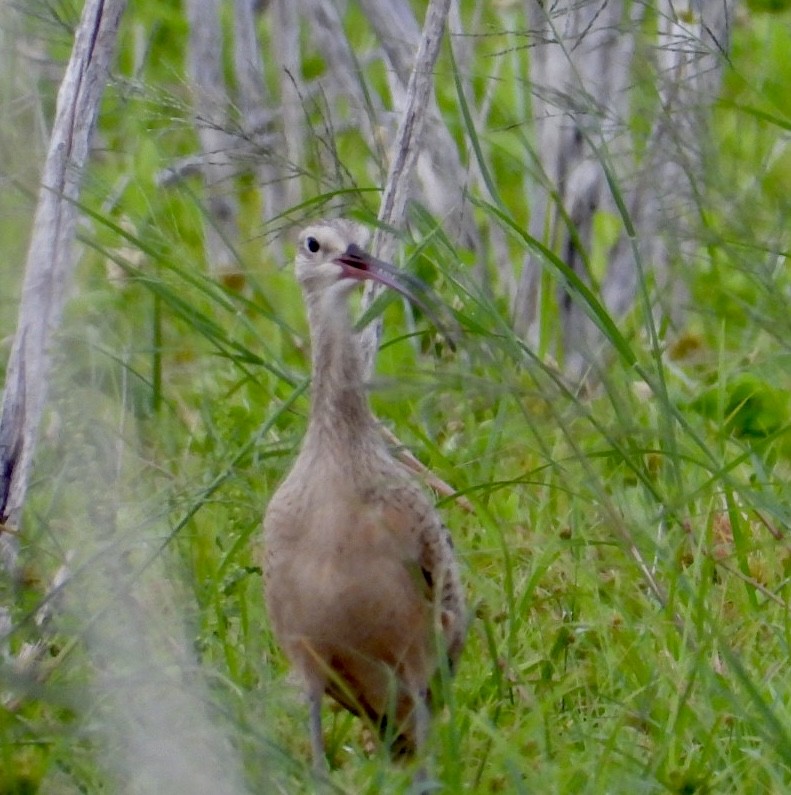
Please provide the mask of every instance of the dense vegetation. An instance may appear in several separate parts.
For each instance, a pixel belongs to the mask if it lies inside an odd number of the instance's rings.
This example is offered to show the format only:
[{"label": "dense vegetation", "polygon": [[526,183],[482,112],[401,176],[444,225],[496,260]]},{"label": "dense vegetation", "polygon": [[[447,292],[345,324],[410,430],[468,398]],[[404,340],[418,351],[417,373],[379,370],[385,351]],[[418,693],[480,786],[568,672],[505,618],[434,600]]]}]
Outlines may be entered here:
[{"label": "dense vegetation", "polygon": [[[378,415],[425,464],[472,502],[472,513],[452,497],[439,501],[454,535],[475,615],[464,659],[432,734],[433,770],[448,792],[786,792],[791,786],[790,457],[791,293],[787,261],[791,158],[786,141],[791,125],[791,17],[741,11],[722,95],[712,119],[708,190],[701,206],[696,258],[675,265],[688,297],[683,328],[673,328],[650,314],[651,279],[629,317],[612,319],[594,302],[611,351],[593,386],[580,391],[566,384],[547,350],[530,350],[511,332],[504,292],[472,268],[471,254],[444,235],[441,223],[416,206],[403,265],[434,285],[465,331],[454,354],[421,316],[408,316],[399,301],[384,302],[385,331],[372,400]],[[291,257],[290,228],[310,216],[340,210],[367,222],[376,217],[379,187],[353,128],[331,138],[340,169],[328,179],[320,151],[306,151],[301,178],[307,200],[264,225],[253,178],[242,174],[232,186],[240,198],[239,279],[221,283],[207,275],[202,229],[205,216],[198,176],[164,189],[156,181],[161,170],[197,148],[184,62],[187,25],[178,3],[136,3],[128,9],[115,76],[101,113],[95,157],[85,182],[80,264],[57,350],[51,394],[22,540],[27,580],[0,593],[15,602],[15,631],[1,657],[37,637],[30,616],[60,564],[70,560],[42,681],[15,675],[8,659],[0,663],[0,792],[122,792],[146,792],[145,772],[135,768],[136,727],[150,728],[142,712],[165,695],[140,695],[177,663],[179,686],[192,693],[227,743],[214,752],[256,792],[311,790],[304,710],[267,625],[256,553],[262,509],[293,457],[306,423],[309,361],[303,308],[293,277],[268,247],[273,240]],[[0,76],[0,146],[4,189],[0,195],[0,368],[13,330],[30,217],[57,81],[21,72],[9,49]],[[472,140],[485,160],[500,203],[476,196],[479,228],[503,232],[516,267],[531,244],[523,230],[529,213],[515,176],[529,165],[520,54],[499,70],[490,129],[472,130],[462,111],[447,52],[439,65],[439,105],[459,140]],[[406,792],[409,774],[367,748],[356,721],[334,712],[325,722],[337,787],[352,793]],[[25,32],[49,58],[66,58],[76,13],[70,4],[42,5]],[[476,55],[472,85],[483,91],[496,57],[515,46],[495,8],[484,21],[494,33]],[[160,716],[177,748],[196,750],[189,708],[180,719]],[[603,215],[591,259],[595,267],[621,219]],[[349,9],[350,39],[366,35]],[[558,315],[548,308],[543,322],[557,335]],[[316,58],[303,64],[306,75],[323,69]],[[374,68],[365,79],[384,82]]]}]

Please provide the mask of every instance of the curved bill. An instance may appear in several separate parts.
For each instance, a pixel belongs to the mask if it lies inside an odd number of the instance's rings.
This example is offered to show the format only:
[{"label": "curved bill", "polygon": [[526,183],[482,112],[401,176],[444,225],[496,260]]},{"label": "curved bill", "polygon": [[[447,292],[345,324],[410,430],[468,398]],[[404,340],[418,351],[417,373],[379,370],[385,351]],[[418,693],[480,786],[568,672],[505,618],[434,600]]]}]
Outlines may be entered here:
[{"label": "curved bill", "polygon": [[392,288],[423,309],[425,308],[419,293],[426,293],[428,287],[420,280],[371,255],[355,244],[350,244],[344,253],[334,261],[343,267],[343,275],[348,278],[359,280],[373,280]]},{"label": "curved bill", "polygon": [[422,310],[426,315],[449,340],[454,348],[453,342],[440,319],[437,309],[440,302],[425,283],[417,277],[396,268],[388,263],[378,259],[354,244],[350,244],[346,251],[334,261],[343,267],[343,276],[350,279],[376,281],[398,292]]}]

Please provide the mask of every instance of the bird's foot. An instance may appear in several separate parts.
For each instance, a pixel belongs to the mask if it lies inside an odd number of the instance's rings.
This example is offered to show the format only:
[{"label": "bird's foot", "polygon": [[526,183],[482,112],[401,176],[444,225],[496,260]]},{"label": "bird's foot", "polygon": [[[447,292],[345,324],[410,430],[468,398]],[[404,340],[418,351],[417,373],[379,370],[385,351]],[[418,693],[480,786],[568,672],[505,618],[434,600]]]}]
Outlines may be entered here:
[{"label": "bird's foot", "polygon": [[421,765],[413,777],[409,792],[412,795],[428,795],[434,792],[438,792],[441,788],[440,782],[428,776],[426,769]]}]

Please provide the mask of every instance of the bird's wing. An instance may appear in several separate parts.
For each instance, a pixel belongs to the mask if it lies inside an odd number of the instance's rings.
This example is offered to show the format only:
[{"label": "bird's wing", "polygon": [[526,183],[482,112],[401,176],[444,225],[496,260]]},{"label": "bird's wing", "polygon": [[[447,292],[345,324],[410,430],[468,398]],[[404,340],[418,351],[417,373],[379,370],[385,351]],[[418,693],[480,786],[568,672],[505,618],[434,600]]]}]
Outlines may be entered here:
[{"label": "bird's wing", "polygon": [[451,670],[453,670],[462,650],[467,628],[467,619],[464,595],[452,538],[448,529],[440,520],[436,513],[432,512],[431,521],[425,520],[418,535],[420,555],[419,562],[421,571],[432,596],[432,601],[437,607]]},{"label": "bird's wing", "polygon": [[458,564],[450,532],[443,522],[418,485],[408,482],[390,490],[386,499],[391,528],[407,542],[405,548],[410,550],[410,557],[403,562],[413,571],[418,587],[422,588],[428,600],[435,606],[436,614],[441,626],[451,668],[452,670],[462,650],[467,628],[467,618],[464,595]]}]

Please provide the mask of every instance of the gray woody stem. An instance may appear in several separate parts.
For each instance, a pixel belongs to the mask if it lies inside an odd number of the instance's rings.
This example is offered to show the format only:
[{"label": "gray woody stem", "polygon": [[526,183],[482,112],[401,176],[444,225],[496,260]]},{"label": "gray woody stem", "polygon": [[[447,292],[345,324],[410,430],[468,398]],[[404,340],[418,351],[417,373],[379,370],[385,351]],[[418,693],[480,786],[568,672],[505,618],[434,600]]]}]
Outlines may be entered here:
[{"label": "gray woody stem", "polygon": [[[44,167],[28,252],[16,334],[8,365],[0,415],[0,524],[18,525],[25,498],[40,423],[46,398],[51,354],[51,340],[60,323],[74,264],[73,247],[77,214],[76,204],[99,104],[107,79],[109,66],[126,0],[86,0],[76,33],[73,51],[58,93],[55,118],[48,152]],[[15,569],[17,541],[12,533],[0,531],[0,565],[11,571]]]},{"label": "gray woody stem", "polygon": [[[376,231],[372,245],[372,253],[382,259],[392,260],[395,250],[395,240],[385,232],[386,228],[397,229],[404,224],[415,165],[420,151],[425,114],[433,82],[433,69],[436,62],[449,10],[450,0],[431,0],[427,9],[422,35],[408,86],[405,108],[396,137],[393,154],[378,218],[382,226]],[[361,339],[365,372],[369,378],[372,373],[381,334],[381,318],[377,318],[362,332]],[[369,281],[363,296],[363,306],[366,311],[381,292],[381,287]]]}]

